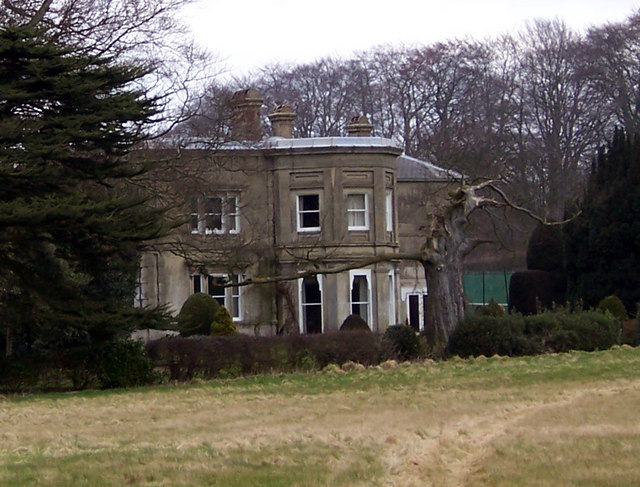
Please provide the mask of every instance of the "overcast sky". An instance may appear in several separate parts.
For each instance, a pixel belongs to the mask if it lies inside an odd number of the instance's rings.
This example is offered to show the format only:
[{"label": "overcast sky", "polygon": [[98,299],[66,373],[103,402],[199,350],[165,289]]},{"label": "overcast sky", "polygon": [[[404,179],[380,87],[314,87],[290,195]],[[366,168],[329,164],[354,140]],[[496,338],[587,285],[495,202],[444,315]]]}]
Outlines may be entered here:
[{"label": "overcast sky", "polygon": [[201,0],[185,12],[185,19],[200,43],[224,59],[229,73],[238,74],[275,62],[308,62],[330,55],[346,57],[356,51],[366,50],[382,44],[403,45],[424,45],[455,38],[471,37],[478,39],[521,30],[530,20],[559,18],[575,29],[623,20],[640,8],[640,0],[374,0],[321,0],[314,2],[299,0]]}]

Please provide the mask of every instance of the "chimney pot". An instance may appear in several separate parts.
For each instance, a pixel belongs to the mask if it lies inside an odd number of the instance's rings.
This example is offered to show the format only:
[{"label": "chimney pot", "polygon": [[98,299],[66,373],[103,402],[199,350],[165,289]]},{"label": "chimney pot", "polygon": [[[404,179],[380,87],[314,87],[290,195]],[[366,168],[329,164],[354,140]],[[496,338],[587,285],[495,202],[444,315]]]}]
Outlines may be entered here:
[{"label": "chimney pot", "polygon": [[362,115],[358,116],[353,116],[346,126],[346,131],[349,137],[369,137],[372,135],[373,127],[366,116],[367,115]]},{"label": "chimney pot", "polygon": [[294,123],[296,115],[292,108],[289,104],[282,104],[275,107],[273,111],[268,116],[271,123],[274,136],[286,138],[293,138],[293,133]]},{"label": "chimney pot", "polygon": [[246,89],[235,92],[231,99],[232,112],[232,140],[243,141],[241,140],[254,141],[262,140],[262,130],[260,118],[260,109],[264,100],[256,89]]}]

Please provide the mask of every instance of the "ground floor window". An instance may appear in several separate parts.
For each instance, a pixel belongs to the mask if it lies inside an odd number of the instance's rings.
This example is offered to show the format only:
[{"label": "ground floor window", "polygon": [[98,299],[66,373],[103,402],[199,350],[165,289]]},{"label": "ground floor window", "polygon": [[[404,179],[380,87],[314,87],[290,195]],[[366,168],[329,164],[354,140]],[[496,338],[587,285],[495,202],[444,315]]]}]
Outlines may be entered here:
[{"label": "ground floor window", "polygon": [[396,300],[395,279],[395,275],[394,271],[389,271],[387,276],[388,292],[388,322],[389,326],[393,325],[397,323],[396,310]]},{"label": "ground floor window", "polygon": [[355,270],[350,272],[350,300],[351,314],[356,314],[366,321],[370,328],[373,329],[372,322],[371,291],[371,270]]},{"label": "ground floor window", "polygon": [[239,284],[241,277],[236,274],[229,275],[219,274],[204,275],[200,274],[191,275],[192,289],[192,293],[197,293],[202,292],[210,295],[228,310],[235,322],[242,319],[241,295],[241,287],[233,284]]},{"label": "ground floor window", "polygon": [[309,334],[318,333],[322,333],[323,329],[322,291],[322,276],[310,276],[299,280],[300,324],[300,332]]},{"label": "ground floor window", "polygon": [[409,325],[416,331],[421,331],[425,330],[425,323],[427,300],[427,293],[412,293],[407,295],[407,314]]}]

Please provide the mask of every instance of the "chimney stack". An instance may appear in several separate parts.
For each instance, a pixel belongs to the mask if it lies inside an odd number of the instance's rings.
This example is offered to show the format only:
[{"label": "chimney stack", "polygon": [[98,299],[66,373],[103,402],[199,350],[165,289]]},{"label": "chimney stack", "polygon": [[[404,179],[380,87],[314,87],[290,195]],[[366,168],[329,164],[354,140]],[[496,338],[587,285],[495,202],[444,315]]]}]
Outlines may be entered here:
[{"label": "chimney stack", "polygon": [[263,103],[263,99],[258,91],[254,89],[239,90],[231,97],[232,115],[232,139],[238,141],[258,141],[262,139],[262,130],[260,118],[260,109]]},{"label": "chimney stack", "polygon": [[367,115],[359,115],[361,116],[356,116],[351,119],[346,126],[346,131],[349,137],[369,137],[372,135],[373,127],[366,116]]},{"label": "chimney stack", "polygon": [[287,138],[293,138],[293,133],[294,123],[296,115],[292,108],[289,104],[282,104],[275,107],[273,111],[268,116],[272,126],[273,136]]}]

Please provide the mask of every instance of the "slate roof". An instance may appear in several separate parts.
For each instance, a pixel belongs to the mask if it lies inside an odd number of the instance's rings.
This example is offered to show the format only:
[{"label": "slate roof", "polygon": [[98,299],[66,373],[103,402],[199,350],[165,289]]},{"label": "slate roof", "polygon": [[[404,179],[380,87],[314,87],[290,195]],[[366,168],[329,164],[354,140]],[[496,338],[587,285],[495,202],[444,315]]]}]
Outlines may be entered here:
[{"label": "slate roof", "polygon": [[462,179],[462,175],[455,171],[445,169],[428,162],[402,154],[397,160],[397,181],[450,181]]}]

